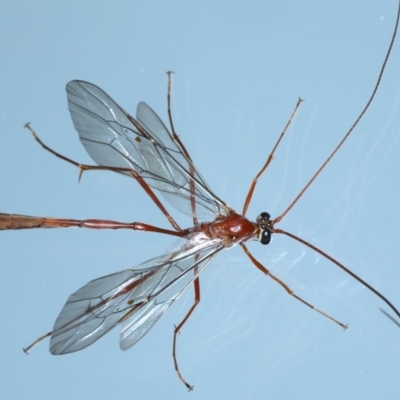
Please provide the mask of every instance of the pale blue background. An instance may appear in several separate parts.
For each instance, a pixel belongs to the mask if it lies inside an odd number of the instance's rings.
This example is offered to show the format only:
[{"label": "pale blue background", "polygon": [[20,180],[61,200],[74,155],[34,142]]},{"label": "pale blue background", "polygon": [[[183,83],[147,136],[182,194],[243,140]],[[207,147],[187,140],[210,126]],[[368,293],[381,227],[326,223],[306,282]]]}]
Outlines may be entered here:
[{"label": "pale blue background", "polygon": [[[22,127],[29,120],[45,142],[66,155],[82,162],[90,162],[73,128],[66,103],[65,84],[72,79],[85,79],[100,86],[133,115],[138,101],[146,101],[166,120],[166,70],[174,70],[173,109],[176,128],[202,174],[217,194],[240,212],[250,181],[265,160],[299,96],[306,100],[271,166],[260,182],[247,216],[253,219],[263,210],[275,216],[281,213],[347,130],[369,97],[392,32],[397,5],[395,0],[314,2],[310,1],[111,1],[23,1],[3,2],[0,14],[1,76],[0,97],[0,211],[36,215],[140,221],[170,227],[133,180],[103,172],[86,174],[78,186],[76,169],[45,153]],[[117,329],[86,350],[68,356],[52,357],[46,342],[34,349],[29,357],[20,350],[38,336],[50,330],[67,297],[87,281],[132,266],[162,253],[175,239],[150,233],[72,230],[0,232],[1,282],[0,398],[12,399],[105,399],[116,398],[149,399],[370,399],[399,397],[400,329],[377,310],[383,303],[335,266],[288,238],[275,236],[271,246],[248,245],[254,255],[304,298],[351,326],[347,333],[299,303],[253,267],[239,247],[220,253],[202,277],[202,303],[179,336],[178,353],[182,373],[196,388],[190,395],[176,377],[171,357],[173,327],[189,309],[193,293],[188,292],[138,345],[126,352],[119,351]],[[376,100],[350,140],[280,226],[312,242],[351,268],[400,307],[400,272],[399,153],[400,45],[397,41]],[[184,227],[191,220],[172,210]]]}]

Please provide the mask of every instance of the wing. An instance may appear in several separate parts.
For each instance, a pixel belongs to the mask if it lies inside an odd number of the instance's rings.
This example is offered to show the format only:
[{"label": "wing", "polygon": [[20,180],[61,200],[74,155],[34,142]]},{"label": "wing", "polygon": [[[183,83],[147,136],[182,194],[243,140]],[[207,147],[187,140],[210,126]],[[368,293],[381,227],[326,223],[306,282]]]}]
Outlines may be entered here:
[{"label": "wing", "polygon": [[66,86],[69,108],[74,125],[87,152],[97,164],[108,167],[125,168],[133,169],[141,175],[150,186],[160,191],[167,200],[180,211],[192,216],[192,210],[190,200],[193,191],[196,204],[196,215],[201,218],[219,215],[225,215],[229,212],[229,208],[224,202],[214,195],[191,161],[157,115],[147,104],[140,102],[137,107],[137,121],[132,117],[116,103],[103,91],[98,87],[85,81],[71,81]]},{"label": "wing", "polygon": [[141,339],[157,321],[169,306],[177,299],[204,269],[219,250],[223,249],[223,242],[218,239],[211,240],[201,232],[190,235],[178,249],[143,263],[136,269],[130,269],[116,273],[91,281],[69,297],[55,323],[50,343],[50,350],[52,354],[60,355],[80,350],[92,344],[119,323],[123,323],[121,332],[120,347],[125,350]]},{"label": "wing", "polygon": [[120,346],[122,350],[126,350],[132,346],[142,338],[154,325],[170,305],[190,286],[193,281],[208,265],[222,247],[214,250],[210,253],[196,261],[190,257],[184,260],[179,263],[179,269],[193,270],[195,266],[198,269],[192,274],[185,274],[179,284],[175,284],[171,287],[165,288],[161,296],[155,297],[136,313],[132,313],[122,324],[120,338]]}]

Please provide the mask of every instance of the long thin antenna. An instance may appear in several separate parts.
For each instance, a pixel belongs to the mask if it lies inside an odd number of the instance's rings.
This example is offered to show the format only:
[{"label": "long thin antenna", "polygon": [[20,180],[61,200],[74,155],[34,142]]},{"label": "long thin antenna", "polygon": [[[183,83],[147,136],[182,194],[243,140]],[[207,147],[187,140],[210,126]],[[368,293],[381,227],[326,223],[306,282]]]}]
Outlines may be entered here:
[{"label": "long thin antenna", "polygon": [[336,265],[359,282],[366,287],[377,296],[383,300],[397,315],[400,319],[400,313],[394,305],[384,296],[365,281],[358,276],[342,264],[326,253],[310,243],[295,235],[291,233],[277,228],[272,229],[274,233],[282,234],[286,235],[299,242],[305,245],[321,255]]},{"label": "long thin antenna", "polygon": [[273,220],[274,224],[282,220],[284,216],[288,213],[303,195],[310,186],[321,172],[331,160],[344,143],[348,138],[354,129],[358,124],[370,106],[375,96],[378,89],[386,67],[396,36],[398,28],[400,16],[400,3],[399,1],[395,25],[391,40],[378,77],[368,101],[345,135],[336,147],[308,182],[292,202],[282,214]]}]

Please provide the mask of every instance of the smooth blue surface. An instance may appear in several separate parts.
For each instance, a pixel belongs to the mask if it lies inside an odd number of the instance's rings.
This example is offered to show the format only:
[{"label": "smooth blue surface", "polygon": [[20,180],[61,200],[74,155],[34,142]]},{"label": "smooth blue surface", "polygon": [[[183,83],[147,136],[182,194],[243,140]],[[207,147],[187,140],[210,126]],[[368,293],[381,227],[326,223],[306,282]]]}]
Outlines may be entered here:
[{"label": "smooth blue surface", "polygon": [[[373,87],[394,26],[397,1],[351,2],[264,1],[142,2],[118,1],[100,3],[96,1],[37,2],[15,1],[3,5],[0,15],[1,80],[0,85],[0,212],[79,218],[106,218],[127,221],[141,221],[169,228],[167,222],[134,181],[108,172],[86,173],[78,186],[78,170],[43,151],[22,127],[28,120],[47,144],[77,161],[90,162],[74,131],[66,103],[65,84],[74,78],[96,83],[133,115],[138,102],[144,100],[166,121],[166,71],[174,70],[173,111],[176,128],[203,176],[219,196],[240,212],[252,177],[260,169],[300,95],[306,100],[265,175],[260,180],[247,216],[253,219],[263,210],[275,216],[284,210],[344,134],[363,107]],[[399,398],[400,329],[377,310],[385,304],[329,262],[288,238],[276,235],[271,245],[248,244],[253,254],[301,296],[351,327],[346,332],[296,301],[254,267],[239,247],[220,253],[202,276],[202,302],[179,336],[178,355],[182,373],[196,388],[189,395],[174,373],[171,354],[173,326],[181,320],[193,300],[190,292],[174,305],[146,337],[126,353],[119,350],[117,329],[84,351],[65,356],[51,356],[46,341],[33,349],[29,358],[20,349],[50,329],[68,296],[91,279],[138,264],[163,252],[175,239],[154,234],[70,229],[0,232],[1,280],[0,398],[18,399],[107,399],[114,398],[171,399],[354,399]],[[279,226],[308,240],[344,263],[400,307],[400,233],[399,192],[400,112],[400,41],[395,46],[379,91],[369,111],[341,151]],[[190,219],[172,210],[183,227],[190,225]]]}]

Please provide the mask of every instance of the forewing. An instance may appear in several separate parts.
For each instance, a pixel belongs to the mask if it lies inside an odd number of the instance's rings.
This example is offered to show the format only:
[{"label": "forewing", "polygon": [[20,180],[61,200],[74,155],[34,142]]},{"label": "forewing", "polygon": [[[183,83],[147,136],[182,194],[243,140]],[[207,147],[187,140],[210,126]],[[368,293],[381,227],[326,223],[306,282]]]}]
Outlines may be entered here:
[{"label": "forewing", "polygon": [[137,121],[132,117],[116,103],[103,91],[98,87],[85,81],[72,81],[66,85],[69,108],[74,125],[87,152],[97,164],[108,167],[133,169],[141,175],[150,186],[160,191],[163,195],[174,207],[191,216],[193,213],[190,201],[192,192],[196,203],[196,214],[199,218],[227,214],[230,208],[213,194],[204,180],[160,119],[150,107],[142,102],[137,105]]},{"label": "forewing", "polygon": [[80,350],[92,344],[119,323],[124,322],[121,338],[121,347],[124,349],[129,347],[142,337],[154,324],[166,309],[178,296],[195,277],[190,271],[194,270],[196,266],[203,269],[208,263],[211,257],[223,247],[222,242],[217,239],[211,240],[201,233],[191,234],[179,249],[141,264],[137,269],[126,270],[91,281],[70,296],[55,323],[52,334],[50,345],[50,351],[54,354],[64,354]]}]

